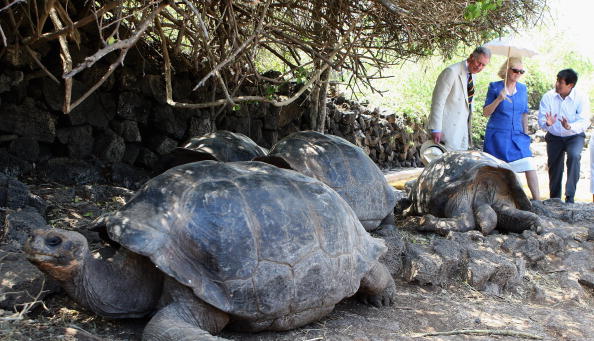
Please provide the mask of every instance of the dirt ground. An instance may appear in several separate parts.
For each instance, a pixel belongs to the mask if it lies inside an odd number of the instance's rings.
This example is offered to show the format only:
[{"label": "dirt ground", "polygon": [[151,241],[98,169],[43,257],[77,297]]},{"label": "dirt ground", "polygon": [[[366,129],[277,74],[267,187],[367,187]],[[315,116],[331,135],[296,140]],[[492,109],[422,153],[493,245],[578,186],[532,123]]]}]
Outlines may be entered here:
[{"label": "dirt ground", "polygon": [[[389,307],[377,308],[360,303],[355,298],[347,299],[340,303],[330,315],[315,323],[288,332],[267,332],[252,334],[224,331],[221,336],[229,339],[250,341],[287,340],[313,341],[324,340],[509,340],[533,339],[556,340],[594,340],[594,290],[579,298],[566,294],[563,282],[558,277],[560,269],[545,272],[527,268],[523,280],[527,283],[538,283],[541,287],[548,288],[546,299],[539,299],[523,285],[516,290],[498,295],[491,295],[478,291],[461,279],[453,279],[448,286],[421,285],[397,280],[398,291],[395,305]],[[0,341],[20,340],[139,340],[145,320],[109,320],[98,317],[83,310],[63,294],[55,294],[34,307],[19,307],[17,312],[0,310]],[[51,203],[48,219],[54,226],[72,228],[88,223],[92,217],[88,213],[94,210],[113,210],[126,200],[116,195],[105,202],[84,203],[84,197],[64,198],[70,191],[62,186],[51,184],[30,185],[32,191]],[[589,190],[589,174],[583,166],[584,178],[580,179],[579,193]],[[427,243],[436,236],[426,234],[410,237],[417,238],[418,243]],[[546,174],[539,166],[539,179],[546,179]],[[583,198],[581,194],[575,199],[588,202],[589,192]],[[580,227],[594,227],[594,221],[588,221]]]},{"label": "dirt ground", "polygon": [[[586,300],[562,299],[556,304],[539,304],[530,301],[524,293],[509,293],[499,296],[490,296],[477,291],[464,282],[456,281],[446,288],[397,282],[398,291],[395,305],[390,307],[378,308],[365,305],[354,299],[348,299],[340,303],[332,313],[318,322],[287,332],[267,332],[252,334],[225,332],[220,336],[230,339],[249,341],[295,340],[306,341],[329,340],[351,340],[355,341],[380,340],[511,340],[532,339],[555,340],[591,340],[594,333],[594,312],[592,308],[594,301],[591,296]],[[62,295],[56,295],[44,302],[45,308],[38,308],[19,320],[7,320],[11,315],[6,312],[0,318],[0,340],[97,340],[92,338],[68,336],[68,333],[85,335],[89,333],[103,340],[139,340],[145,320],[107,320],[90,314],[78,308],[74,302]],[[552,286],[556,286],[554,273],[549,274],[529,273],[525,280],[547,282]],[[454,335],[429,335],[435,333],[450,332]]]}]

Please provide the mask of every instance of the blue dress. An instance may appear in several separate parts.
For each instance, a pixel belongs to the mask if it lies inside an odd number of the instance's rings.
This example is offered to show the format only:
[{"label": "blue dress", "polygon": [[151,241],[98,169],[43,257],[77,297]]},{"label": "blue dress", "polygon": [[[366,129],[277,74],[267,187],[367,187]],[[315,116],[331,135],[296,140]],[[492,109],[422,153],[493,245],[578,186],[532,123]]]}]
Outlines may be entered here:
[{"label": "blue dress", "polygon": [[[490,117],[486,128],[484,142],[483,150],[497,158],[507,162],[515,161],[523,158],[532,156],[530,149],[530,137],[523,132],[522,115],[528,112],[527,87],[521,83],[516,83],[516,93],[510,96],[511,102],[505,100],[500,103]],[[484,106],[491,104],[498,96],[501,91],[504,87],[504,81],[490,83]]]}]

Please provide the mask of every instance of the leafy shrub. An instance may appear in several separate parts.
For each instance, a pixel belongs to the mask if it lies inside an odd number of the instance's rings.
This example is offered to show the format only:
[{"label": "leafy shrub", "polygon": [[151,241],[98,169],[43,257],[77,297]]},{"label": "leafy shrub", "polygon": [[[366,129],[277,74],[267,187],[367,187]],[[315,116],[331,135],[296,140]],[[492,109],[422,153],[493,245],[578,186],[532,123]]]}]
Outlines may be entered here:
[{"label": "leafy shrub", "polygon": [[527,87],[528,93],[528,102],[529,108],[537,110],[539,107],[540,101],[542,97],[548,90],[552,89],[553,84],[554,80],[552,79],[551,75],[545,74],[539,67],[533,67],[535,68],[530,68],[524,80]]},{"label": "leafy shrub", "polygon": [[486,126],[488,121],[488,117],[483,116],[482,111],[482,104],[480,110],[474,110],[472,118],[472,128],[471,137],[474,148],[482,149],[483,144],[484,140]]}]

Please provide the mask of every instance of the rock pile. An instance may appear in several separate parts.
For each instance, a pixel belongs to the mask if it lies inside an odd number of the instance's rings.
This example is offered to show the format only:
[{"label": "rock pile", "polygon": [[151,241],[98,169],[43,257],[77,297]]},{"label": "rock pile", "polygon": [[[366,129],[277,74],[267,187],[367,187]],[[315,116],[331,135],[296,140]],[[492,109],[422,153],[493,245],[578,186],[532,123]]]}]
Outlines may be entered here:
[{"label": "rock pile", "polygon": [[367,154],[382,168],[403,167],[423,167],[419,158],[418,147],[429,137],[424,127],[425,120],[417,117],[378,108],[372,110],[357,102],[347,100],[343,97],[339,96],[330,100],[328,104],[327,132],[344,138],[364,149]]}]

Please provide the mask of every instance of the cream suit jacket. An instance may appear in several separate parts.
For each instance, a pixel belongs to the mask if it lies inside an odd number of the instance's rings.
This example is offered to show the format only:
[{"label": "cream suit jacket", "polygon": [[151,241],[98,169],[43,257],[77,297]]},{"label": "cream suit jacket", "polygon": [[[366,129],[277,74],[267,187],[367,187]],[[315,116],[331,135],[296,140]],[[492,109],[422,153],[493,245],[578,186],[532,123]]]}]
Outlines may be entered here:
[{"label": "cream suit jacket", "polygon": [[470,137],[471,127],[471,110],[469,110],[467,91],[467,80],[468,74],[466,60],[452,65],[443,70],[439,76],[436,82],[432,97],[431,109],[428,121],[428,128],[430,132],[433,130],[439,130],[443,133],[442,142],[451,150],[468,150],[471,141]]}]

